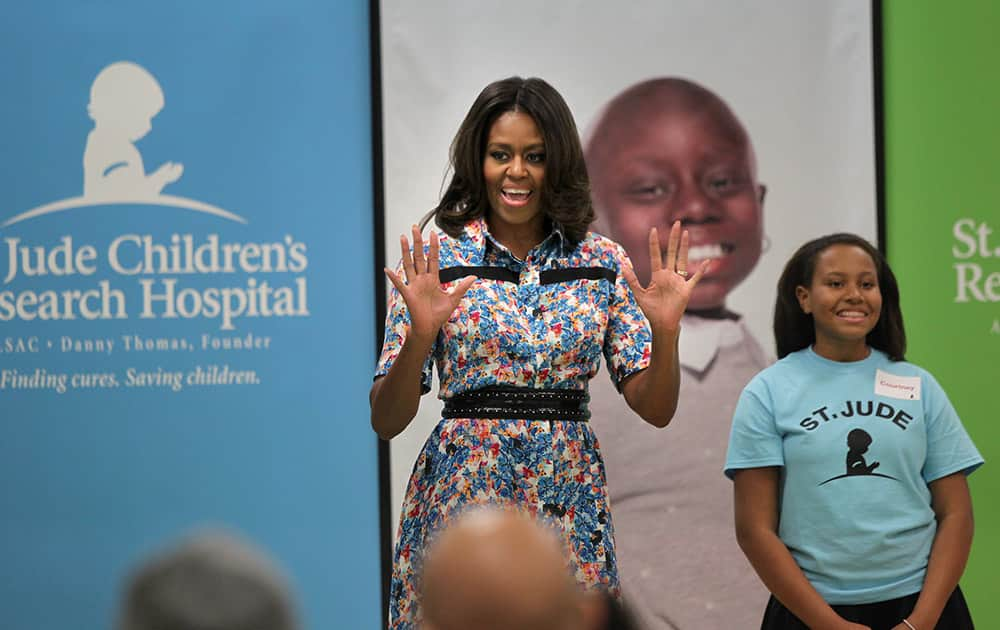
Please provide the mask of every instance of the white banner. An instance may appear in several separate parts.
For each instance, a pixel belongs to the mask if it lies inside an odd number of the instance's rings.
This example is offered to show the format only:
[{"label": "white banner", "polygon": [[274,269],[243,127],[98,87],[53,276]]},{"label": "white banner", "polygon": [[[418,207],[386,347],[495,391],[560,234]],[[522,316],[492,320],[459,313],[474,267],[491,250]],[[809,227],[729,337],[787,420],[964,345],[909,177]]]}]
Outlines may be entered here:
[{"label": "white banner", "polygon": [[[762,217],[762,255],[747,278],[724,297],[730,324],[686,320],[682,337],[685,368],[680,409],[671,427],[661,432],[647,427],[612,394],[604,371],[592,381],[594,424],[604,447],[624,596],[650,630],[740,628],[758,625],[767,594],[734,544],[730,484],[721,474],[731,410],[741,386],[772,354],[771,319],[776,281],[786,260],[804,240],[826,233],[846,230],[876,239],[876,212],[870,3],[864,0],[739,2],[689,0],[607,3],[510,1],[496,6],[454,1],[423,3],[382,1],[382,45],[387,265],[396,264],[399,235],[437,203],[447,175],[449,144],[476,95],[489,82],[512,75],[543,77],[562,93],[572,109],[582,135],[588,135],[606,104],[627,88],[650,78],[681,77],[707,88],[725,102],[748,132],[756,154],[759,179],[767,188]],[[440,402],[427,395],[413,424],[391,443],[393,524],[395,528],[408,476],[419,448],[439,418]],[[726,372],[722,350],[741,343],[747,356],[740,366]]]}]

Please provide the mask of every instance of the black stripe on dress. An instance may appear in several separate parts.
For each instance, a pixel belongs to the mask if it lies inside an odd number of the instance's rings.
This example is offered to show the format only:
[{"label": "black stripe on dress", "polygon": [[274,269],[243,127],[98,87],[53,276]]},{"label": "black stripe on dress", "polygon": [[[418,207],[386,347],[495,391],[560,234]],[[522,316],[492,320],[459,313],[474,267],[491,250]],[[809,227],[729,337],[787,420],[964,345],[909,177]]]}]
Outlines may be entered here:
[{"label": "black stripe on dress", "polygon": [[567,282],[581,279],[594,280],[606,279],[613,284],[616,280],[617,274],[614,270],[603,267],[571,267],[569,268],[542,270],[540,273],[540,284],[545,285],[563,282]]},{"label": "black stripe on dress", "polygon": [[519,274],[504,267],[486,266],[456,266],[439,270],[439,281],[442,283],[450,282],[470,275],[474,275],[482,279],[488,279],[519,284]]}]

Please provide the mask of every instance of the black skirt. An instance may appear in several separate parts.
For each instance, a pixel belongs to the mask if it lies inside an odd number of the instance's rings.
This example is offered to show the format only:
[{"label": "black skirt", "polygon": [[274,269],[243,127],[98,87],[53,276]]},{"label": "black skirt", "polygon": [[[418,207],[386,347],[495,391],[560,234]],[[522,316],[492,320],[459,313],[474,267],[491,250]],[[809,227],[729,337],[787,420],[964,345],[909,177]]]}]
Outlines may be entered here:
[{"label": "black skirt", "polygon": [[[869,626],[873,630],[890,630],[911,614],[918,598],[919,592],[911,595],[881,602],[855,605],[832,605],[833,610],[848,621]],[[935,629],[919,627],[917,630],[975,630],[972,618],[960,588],[956,587],[946,603]],[[769,599],[760,630],[809,630],[808,626],[799,619],[786,608],[772,595]]]}]

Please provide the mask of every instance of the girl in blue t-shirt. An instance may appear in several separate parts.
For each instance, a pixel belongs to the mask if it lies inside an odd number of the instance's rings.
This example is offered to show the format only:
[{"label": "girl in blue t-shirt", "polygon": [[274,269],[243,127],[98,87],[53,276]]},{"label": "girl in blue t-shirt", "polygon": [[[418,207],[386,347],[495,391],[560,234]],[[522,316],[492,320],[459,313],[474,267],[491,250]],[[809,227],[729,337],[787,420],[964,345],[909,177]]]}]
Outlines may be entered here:
[{"label": "girl in blue t-shirt", "polygon": [[736,533],[741,548],[772,595],[765,611],[761,629],[971,630],[973,622],[958,585],[970,551],[973,529],[972,507],[966,476],[984,462],[943,391],[929,372],[904,361],[905,337],[896,279],[881,253],[863,238],[849,234],[834,234],[805,243],[790,259],[779,281],[774,323],[779,362],[759,373],[744,389],[735,411],[725,470],[734,481]]}]

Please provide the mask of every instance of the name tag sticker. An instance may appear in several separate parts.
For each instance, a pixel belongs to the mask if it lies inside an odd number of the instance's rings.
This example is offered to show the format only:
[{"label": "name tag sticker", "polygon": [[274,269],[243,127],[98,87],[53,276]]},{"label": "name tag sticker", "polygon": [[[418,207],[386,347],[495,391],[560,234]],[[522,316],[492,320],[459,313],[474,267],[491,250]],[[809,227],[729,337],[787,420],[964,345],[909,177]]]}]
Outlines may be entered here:
[{"label": "name tag sticker", "polygon": [[880,370],[876,370],[874,390],[875,394],[881,396],[898,399],[909,400],[920,400],[921,390],[921,381],[919,376],[899,376]]}]

